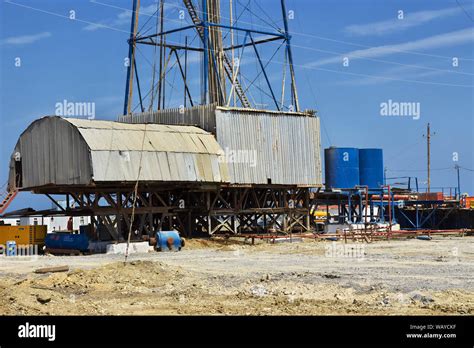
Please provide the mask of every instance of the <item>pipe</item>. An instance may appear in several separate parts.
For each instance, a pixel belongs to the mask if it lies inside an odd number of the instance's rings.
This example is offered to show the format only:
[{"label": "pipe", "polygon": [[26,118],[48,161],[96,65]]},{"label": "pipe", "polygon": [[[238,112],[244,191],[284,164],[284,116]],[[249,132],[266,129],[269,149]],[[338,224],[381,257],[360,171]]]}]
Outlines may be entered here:
[{"label": "pipe", "polygon": [[392,229],[392,212],[391,208],[392,204],[391,189],[390,185],[384,185],[383,188],[387,188],[388,190],[388,199],[389,197],[388,204],[389,222],[389,230],[391,233]]}]

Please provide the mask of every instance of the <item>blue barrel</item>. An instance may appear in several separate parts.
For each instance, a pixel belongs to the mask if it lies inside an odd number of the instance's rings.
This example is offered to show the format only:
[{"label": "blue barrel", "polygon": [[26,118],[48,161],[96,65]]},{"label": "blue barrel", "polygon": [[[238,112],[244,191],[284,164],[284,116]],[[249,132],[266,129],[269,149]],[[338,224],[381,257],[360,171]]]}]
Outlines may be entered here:
[{"label": "blue barrel", "polygon": [[179,251],[183,245],[182,240],[177,231],[160,231],[156,233],[156,246],[157,250],[164,251],[173,251],[171,250]]},{"label": "blue barrel", "polygon": [[46,248],[51,249],[69,249],[83,251],[88,251],[89,247],[89,237],[85,234],[58,233],[50,233],[46,235],[45,242]]},{"label": "blue barrel", "polygon": [[332,189],[353,188],[359,184],[359,150],[356,148],[343,148],[331,147],[325,150],[325,179],[326,189]]},{"label": "blue barrel", "polygon": [[359,149],[359,161],[360,181],[360,185],[365,185],[372,189],[380,188],[384,184],[383,153],[383,149],[370,148],[372,149]]},{"label": "blue barrel", "polygon": [[17,246],[16,241],[7,241],[6,244],[6,256],[16,256],[17,254]]}]

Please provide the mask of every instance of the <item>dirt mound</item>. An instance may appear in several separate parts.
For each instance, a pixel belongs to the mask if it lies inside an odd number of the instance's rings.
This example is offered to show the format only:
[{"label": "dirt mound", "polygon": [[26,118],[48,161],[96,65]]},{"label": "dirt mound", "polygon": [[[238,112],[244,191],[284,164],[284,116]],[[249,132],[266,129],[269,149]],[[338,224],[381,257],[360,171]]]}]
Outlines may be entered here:
[{"label": "dirt mound", "polygon": [[[15,281],[0,281],[0,306],[2,314],[101,314],[102,312],[93,302],[106,301],[109,296],[124,297],[135,294],[148,294],[161,287],[171,284],[183,277],[183,271],[179,269],[174,269],[160,262],[144,261],[132,261],[127,263],[119,262],[109,264],[96,268],[86,270],[78,269],[65,273],[53,273],[39,276],[32,274],[26,278]],[[98,299],[98,301],[89,301],[92,299]],[[92,302],[89,306],[84,303]]]},{"label": "dirt mound", "polygon": [[[231,239],[213,240],[196,239],[186,243],[191,246],[175,253],[149,253],[135,256],[126,264],[116,261],[123,260],[116,255],[96,255],[72,257],[43,257],[34,263],[19,262],[4,265],[0,278],[0,314],[55,315],[107,314],[114,315],[220,315],[224,314],[243,315],[416,315],[474,314],[474,297],[472,277],[473,268],[472,239],[448,239],[430,244],[429,248],[420,248],[419,241],[388,241],[364,245],[365,251],[363,258],[332,257],[326,253],[329,243],[315,242],[247,245],[241,240]],[[62,273],[34,274],[36,268],[69,265],[71,271]],[[438,262],[440,254],[444,261]]]}]

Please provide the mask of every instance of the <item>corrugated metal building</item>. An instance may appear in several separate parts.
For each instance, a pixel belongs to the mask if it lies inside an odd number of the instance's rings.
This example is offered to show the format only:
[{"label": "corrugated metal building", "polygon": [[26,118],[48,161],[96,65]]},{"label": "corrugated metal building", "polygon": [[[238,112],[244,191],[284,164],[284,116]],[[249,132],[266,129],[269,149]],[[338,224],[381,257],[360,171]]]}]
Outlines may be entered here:
[{"label": "corrugated metal building", "polygon": [[[229,168],[231,184],[282,185],[291,185],[317,187],[322,185],[320,145],[320,127],[319,118],[310,112],[304,113],[266,111],[258,110],[218,107],[214,105],[208,105],[182,109],[168,109],[119,117],[119,121],[127,123],[149,123],[191,125],[197,126],[216,135],[217,140],[224,151]],[[247,161],[242,160],[247,156]]]},{"label": "corrugated metal building", "polygon": [[117,122],[53,117],[45,117],[33,122],[20,136],[11,158],[9,183],[10,187],[23,189],[51,185],[98,185],[107,183],[132,182],[137,180],[141,165],[139,181],[152,182],[225,183],[230,181],[228,166],[220,159],[223,151],[213,135],[197,127],[187,126],[149,124],[126,124]]}]

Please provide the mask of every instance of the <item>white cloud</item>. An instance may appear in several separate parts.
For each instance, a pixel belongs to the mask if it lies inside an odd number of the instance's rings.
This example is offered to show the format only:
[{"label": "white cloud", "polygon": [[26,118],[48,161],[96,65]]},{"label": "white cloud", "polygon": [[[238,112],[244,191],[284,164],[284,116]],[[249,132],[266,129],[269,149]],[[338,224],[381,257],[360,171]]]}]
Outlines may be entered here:
[{"label": "white cloud", "polygon": [[436,70],[425,70],[414,67],[404,66],[400,66],[398,67],[392,68],[385,70],[382,74],[375,76],[369,76],[340,82],[337,84],[344,85],[354,85],[361,86],[376,85],[399,81],[404,79],[409,80],[419,80],[423,78],[434,76],[438,76],[447,73],[446,71]]},{"label": "white cloud", "polygon": [[[131,20],[132,10],[124,10],[118,14],[114,19],[109,20],[105,20],[95,24],[89,24],[82,29],[88,31],[93,31],[104,28],[108,27],[112,27],[114,28],[118,27],[122,27],[126,25],[130,26]],[[148,21],[149,17],[154,15],[157,10],[157,4],[155,3],[148,6],[140,7],[139,12],[139,16],[145,16],[144,21]],[[171,9],[171,7],[167,6],[165,2],[165,11]]]},{"label": "white cloud", "polygon": [[0,41],[2,45],[21,45],[30,44],[45,38],[51,37],[53,35],[49,32],[42,32],[40,33],[31,35],[27,35],[10,37],[4,39]]},{"label": "white cloud", "polygon": [[378,46],[370,48],[351,51],[336,57],[318,60],[305,65],[308,67],[316,67],[334,63],[341,64],[344,57],[348,57],[349,59],[366,58],[372,58],[386,56],[406,51],[419,51],[468,43],[474,41],[474,28],[469,28],[443,34],[437,35],[422,39],[398,44]]},{"label": "white cloud", "polygon": [[444,9],[413,12],[414,13],[406,12],[404,14],[404,19],[399,19],[396,17],[389,20],[370,23],[357,25],[350,25],[345,28],[345,32],[351,35],[358,36],[378,36],[392,33],[398,31],[402,31],[414,27],[419,26],[434,20],[456,15],[461,13],[458,7]]}]

